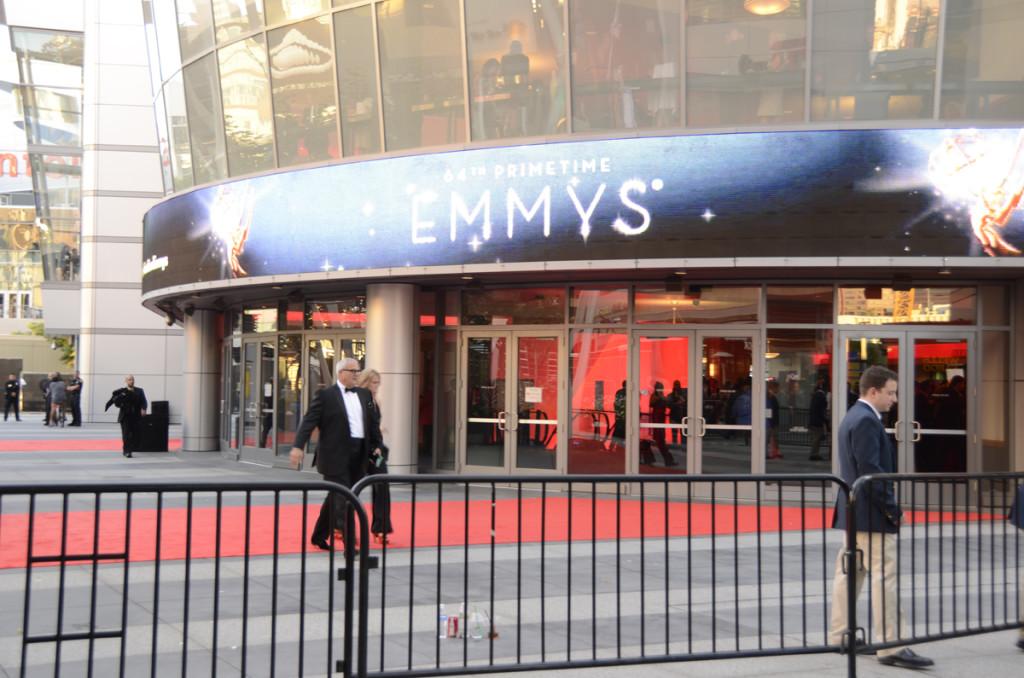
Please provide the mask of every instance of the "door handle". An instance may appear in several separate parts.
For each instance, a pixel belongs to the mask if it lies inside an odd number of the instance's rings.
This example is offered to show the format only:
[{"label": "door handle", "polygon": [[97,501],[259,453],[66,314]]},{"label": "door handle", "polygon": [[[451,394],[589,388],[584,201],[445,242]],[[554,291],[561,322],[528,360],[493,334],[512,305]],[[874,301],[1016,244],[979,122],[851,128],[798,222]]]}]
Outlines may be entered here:
[{"label": "door handle", "polygon": [[689,437],[689,430],[690,416],[684,416],[681,422],[683,428],[682,431],[684,437]]},{"label": "door handle", "polygon": [[501,410],[498,414],[498,421],[497,425],[499,431],[506,431],[506,412]]},{"label": "door handle", "polygon": [[507,424],[507,431],[514,432],[518,430],[518,414],[512,414],[511,420],[511,424]]},{"label": "door handle", "polygon": [[896,442],[903,442],[903,438],[901,436],[902,420],[897,420],[894,425],[895,432],[894,435]]},{"label": "door handle", "polygon": [[913,431],[913,436],[911,441],[916,443],[920,441],[922,437],[921,430],[922,429],[921,425],[918,421],[914,420],[912,421]]},{"label": "door handle", "polygon": [[696,418],[700,423],[700,427],[698,437],[703,438],[706,433],[706,419],[702,416]]}]

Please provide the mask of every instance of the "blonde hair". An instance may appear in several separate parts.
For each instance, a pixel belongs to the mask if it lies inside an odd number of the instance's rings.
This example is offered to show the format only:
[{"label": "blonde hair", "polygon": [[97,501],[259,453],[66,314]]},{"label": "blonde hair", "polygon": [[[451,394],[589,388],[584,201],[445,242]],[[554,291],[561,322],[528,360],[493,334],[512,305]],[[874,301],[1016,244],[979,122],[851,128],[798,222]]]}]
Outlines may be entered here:
[{"label": "blonde hair", "polygon": [[375,378],[379,380],[381,376],[379,372],[371,368],[367,368],[360,373],[357,380],[357,386],[363,388],[368,388],[371,381]]}]

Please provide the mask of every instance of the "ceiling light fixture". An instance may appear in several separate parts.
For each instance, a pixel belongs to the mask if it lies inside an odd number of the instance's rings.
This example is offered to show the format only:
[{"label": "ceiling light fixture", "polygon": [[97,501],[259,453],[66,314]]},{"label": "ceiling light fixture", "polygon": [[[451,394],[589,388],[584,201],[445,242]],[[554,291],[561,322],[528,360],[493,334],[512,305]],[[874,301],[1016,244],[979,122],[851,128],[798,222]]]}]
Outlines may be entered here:
[{"label": "ceiling light fixture", "polygon": [[743,7],[748,12],[760,16],[769,16],[778,14],[788,9],[791,4],[790,0],[744,0]]}]

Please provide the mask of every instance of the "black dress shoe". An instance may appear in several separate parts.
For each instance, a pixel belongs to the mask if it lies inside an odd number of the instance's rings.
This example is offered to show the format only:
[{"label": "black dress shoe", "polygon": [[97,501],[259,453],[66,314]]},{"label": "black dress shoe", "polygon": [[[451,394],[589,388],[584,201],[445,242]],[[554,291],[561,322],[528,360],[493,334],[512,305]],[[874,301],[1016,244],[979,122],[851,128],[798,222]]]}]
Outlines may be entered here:
[{"label": "black dress shoe", "polygon": [[1020,650],[1024,651],[1024,637],[1022,637],[1017,640],[1016,645]]},{"label": "black dress shoe", "polygon": [[903,648],[899,652],[892,654],[878,657],[878,661],[884,665],[913,669],[920,669],[929,667],[933,665],[934,661],[929,658],[918,655],[908,648]]},{"label": "black dress shoe", "polygon": [[329,551],[331,547],[325,539],[311,539],[311,544],[320,550]]}]

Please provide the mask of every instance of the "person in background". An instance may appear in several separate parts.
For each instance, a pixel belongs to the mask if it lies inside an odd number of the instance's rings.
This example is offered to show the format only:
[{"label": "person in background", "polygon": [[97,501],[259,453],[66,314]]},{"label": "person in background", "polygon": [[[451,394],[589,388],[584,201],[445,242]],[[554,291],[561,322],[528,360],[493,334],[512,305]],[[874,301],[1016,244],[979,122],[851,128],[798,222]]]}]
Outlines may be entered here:
[{"label": "person in background", "polygon": [[138,427],[141,417],[145,415],[148,407],[148,403],[144,390],[135,386],[134,375],[126,375],[125,380],[125,386],[114,391],[105,406],[104,411],[108,410],[112,404],[119,408],[118,420],[121,427],[122,436],[123,456],[131,458],[138,447]]},{"label": "person in background", "polygon": [[[373,484],[372,489],[372,521],[370,530],[376,542],[384,544],[388,543],[388,534],[394,532],[390,516],[390,487],[386,484]],[[368,390],[372,396],[371,405],[378,422],[381,421],[381,412],[377,395],[381,382],[381,376],[376,370],[366,369],[360,376],[357,386]],[[382,441],[379,447],[379,452],[371,454],[367,471],[367,475],[388,474],[387,463],[390,449]],[[381,426],[381,436],[386,435],[386,430]]]},{"label": "person in background", "polygon": [[20,381],[15,374],[10,374],[5,386],[5,410],[4,421],[7,421],[11,410],[13,408],[16,421],[20,421],[20,417],[19,404],[21,388]]},{"label": "person in background", "polygon": [[80,372],[76,370],[73,377],[69,381],[66,389],[67,393],[67,400],[72,416],[72,420],[69,426],[81,426],[81,406],[80,408],[82,388],[84,383],[80,376]]},{"label": "person in background", "polygon": [[766,422],[765,439],[767,459],[783,459],[778,443],[778,434],[780,423],[781,409],[778,397],[779,383],[773,379],[766,384]]},{"label": "person in background", "polygon": [[815,388],[810,401],[808,420],[808,428],[811,436],[811,440],[809,460],[818,461],[823,459],[820,453],[822,443],[825,438],[828,419],[828,398],[825,377],[819,376],[816,380]]},{"label": "person in background", "polygon": [[59,373],[54,372],[47,389],[50,411],[49,426],[56,426],[60,424],[59,414],[61,409],[64,405],[67,397],[66,389],[67,385],[63,380]]},{"label": "person in background", "polygon": [[50,410],[51,406],[49,394],[49,385],[54,376],[55,372],[49,372],[47,376],[40,380],[39,385],[44,401],[44,425],[48,426],[50,422]]}]

